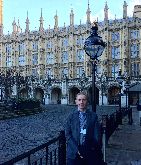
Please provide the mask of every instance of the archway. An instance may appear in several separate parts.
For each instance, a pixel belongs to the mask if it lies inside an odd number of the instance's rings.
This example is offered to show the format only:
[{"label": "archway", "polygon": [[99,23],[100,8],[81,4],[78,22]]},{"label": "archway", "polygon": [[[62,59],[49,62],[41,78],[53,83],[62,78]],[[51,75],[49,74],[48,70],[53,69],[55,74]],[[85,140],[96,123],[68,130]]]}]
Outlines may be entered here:
[{"label": "archway", "polygon": [[26,88],[22,88],[19,93],[21,98],[26,99],[28,98],[28,90]]},{"label": "archway", "polygon": [[53,88],[51,92],[51,103],[54,104],[61,104],[61,94],[62,96],[61,89],[57,87],[55,88]]},{"label": "archway", "polygon": [[111,86],[108,90],[108,103],[111,104],[119,104],[119,98],[120,88],[116,86]]},{"label": "archway", "polygon": [[43,102],[44,93],[43,89],[39,88],[36,88],[35,90],[35,94],[34,95],[35,99],[39,100],[42,104]]},{"label": "archway", "polygon": [[76,87],[72,87],[69,92],[69,104],[75,104],[76,95],[81,91]]}]

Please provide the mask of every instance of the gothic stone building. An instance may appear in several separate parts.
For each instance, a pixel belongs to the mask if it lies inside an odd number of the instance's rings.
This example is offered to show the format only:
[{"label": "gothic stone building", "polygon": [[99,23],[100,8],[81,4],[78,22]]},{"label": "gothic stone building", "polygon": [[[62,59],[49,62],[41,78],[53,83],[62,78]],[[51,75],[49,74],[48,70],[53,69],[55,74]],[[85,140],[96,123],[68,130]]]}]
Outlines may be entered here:
[{"label": "gothic stone building", "polygon": [[[71,9],[70,16],[70,24],[66,27],[65,22],[63,27],[58,27],[58,19],[57,12],[54,18],[55,22],[52,30],[49,25],[48,29],[44,29],[42,9],[39,24],[39,30],[31,31],[30,28],[30,22],[27,14],[25,31],[21,31],[19,20],[17,24],[15,20],[12,22],[13,30],[11,34],[4,35],[3,33],[2,0],[0,0],[0,100],[17,97],[24,98],[35,98],[46,104],[54,104],[58,103],[65,104],[75,104],[75,97],[78,92],[82,90],[86,91],[91,99],[92,89],[92,80],[91,73],[92,69],[89,57],[85,54],[84,47],[84,41],[90,34],[92,24],[90,20],[91,14],[89,2],[86,13],[87,19],[85,25],[80,22],[79,26],[74,24],[74,16],[73,9]],[[141,69],[141,5],[134,6],[133,17],[127,17],[127,4],[124,0],[123,9],[123,18],[111,20],[108,17],[108,6],[106,2],[104,12],[104,20],[98,23],[99,34],[106,43],[106,47],[101,57],[97,61],[96,86],[97,104],[117,104],[119,100],[119,93],[123,94],[121,103],[124,104],[127,97],[125,88],[127,84],[132,86],[140,81]],[[140,94],[133,92],[130,98],[130,104],[135,104]],[[122,84],[119,84],[117,80],[119,73],[121,74],[123,79]]]}]

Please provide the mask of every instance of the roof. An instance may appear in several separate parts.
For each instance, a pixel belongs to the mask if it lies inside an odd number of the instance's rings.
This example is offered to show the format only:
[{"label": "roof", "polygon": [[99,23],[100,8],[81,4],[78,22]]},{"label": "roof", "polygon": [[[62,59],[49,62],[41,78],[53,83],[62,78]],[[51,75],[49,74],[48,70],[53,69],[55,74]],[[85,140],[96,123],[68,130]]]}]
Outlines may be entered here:
[{"label": "roof", "polygon": [[137,93],[137,91],[141,92],[141,83],[137,83],[139,84],[135,84],[134,86],[129,87],[129,91],[136,91]]}]

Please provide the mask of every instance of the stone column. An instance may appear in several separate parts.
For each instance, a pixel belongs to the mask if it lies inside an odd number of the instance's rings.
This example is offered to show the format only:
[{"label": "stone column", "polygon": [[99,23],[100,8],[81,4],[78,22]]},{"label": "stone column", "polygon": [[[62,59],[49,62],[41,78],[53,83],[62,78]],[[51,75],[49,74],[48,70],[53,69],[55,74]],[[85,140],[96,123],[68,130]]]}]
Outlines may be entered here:
[{"label": "stone column", "polygon": [[63,80],[65,81],[62,81],[61,87],[62,85],[62,91],[61,104],[68,104],[68,97],[67,90],[68,86],[67,79]]},{"label": "stone column", "polygon": [[108,100],[106,95],[105,94],[104,92],[103,95],[101,90],[99,93],[99,105],[107,105],[108,104]]},{"label": "stone column", "polygon": [[49,92],[45,92],[44,95],[44,101],[45,105],[52,103],[50,101],[50,93]]},{"label": "stone column", "polygon": [[15,97],[16,97],[17,93],[17,88],[15,83],[12,88],[12,96]]}]

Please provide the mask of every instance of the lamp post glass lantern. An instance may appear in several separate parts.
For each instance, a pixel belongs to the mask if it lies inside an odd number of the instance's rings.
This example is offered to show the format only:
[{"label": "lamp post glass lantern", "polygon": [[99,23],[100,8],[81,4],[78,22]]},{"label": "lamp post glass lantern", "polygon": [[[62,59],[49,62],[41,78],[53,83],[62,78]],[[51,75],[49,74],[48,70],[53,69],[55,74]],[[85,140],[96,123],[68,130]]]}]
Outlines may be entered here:
[{"label": "lamp post glass lantern", "polygon": [[96,22],[94,22],[93,26],[92,24],[91,32],[90,36],[86,39],[84,45],[84,49],[87,55],[90,56],[91,61],[92,65],[92,109],[95,113],[96,111],[96,85],[95,87],[96,78],[95,74],[96,70],[96,62],[98,57],[102,55],[103,52],[106,45],[106,44],[102,39],[99,35],[98,37],[98,26]]}]

